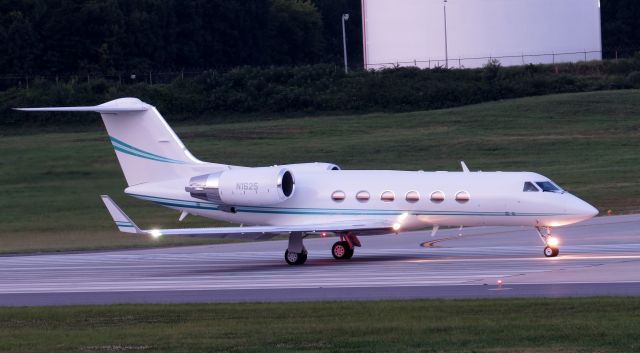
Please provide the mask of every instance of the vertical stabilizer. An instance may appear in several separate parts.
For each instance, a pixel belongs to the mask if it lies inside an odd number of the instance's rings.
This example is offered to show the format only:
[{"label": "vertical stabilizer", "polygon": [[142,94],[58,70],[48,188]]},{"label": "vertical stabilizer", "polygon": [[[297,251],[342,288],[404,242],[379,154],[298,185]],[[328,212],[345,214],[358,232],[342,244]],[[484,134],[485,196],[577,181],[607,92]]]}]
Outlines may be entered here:
[{"label": "vertical stabilizer", "polygon": [[148,182],[153,182],[176,178],[182,176],[185,166],[202,163],[189,152],[155,107],[149,105],[134,98],[123,98],[105,104],[127,107],[141,106],[147,109],[140,111],[128,111],[117,113],[101,112],[102,118],[122,169],[130,186]]},{"label": "vertical stabilizer", "polygon": [[145,103],[136,98],[121,98],[97,106],[81,107],[20,108],[17,110],[34,111],[91,111],[100,113],[119,162],[129,186],[178,178],[192,176],[194,168],[205,164],[211,166],[221,166],[202,162],[196,159],[186,148],[155,107]]}]

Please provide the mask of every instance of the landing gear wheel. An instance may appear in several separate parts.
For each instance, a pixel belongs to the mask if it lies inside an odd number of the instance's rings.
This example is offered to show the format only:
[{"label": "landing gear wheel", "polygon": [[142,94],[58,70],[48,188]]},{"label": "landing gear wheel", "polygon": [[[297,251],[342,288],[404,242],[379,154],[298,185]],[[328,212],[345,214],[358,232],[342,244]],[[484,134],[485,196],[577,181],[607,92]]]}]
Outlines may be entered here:
[{"label": "landing gear wheel", "polygon": [[354,251],[349,245],[350,244],[346,241],[341,241],[334,243],[332,247],[332,254],[334,258],[340,260],[344,260],[352,258]]},{"label": "landing gear wheel", "polygon": [[559,252],[559,250],[558,248],[554,248],[547,246],[544,249],[544,253],[545,257],[554,257],[558,256]]},{"label": "landing gear wheel", "polygon": [[353,257],[354,253],[354,249],[352,248],[348,248],[348,250],[346,254],[345,255],[344,259],[351,259]]},{"label": "landing gear wheel", "polygon": [[307,259],[307,253],[306,251],[301,253],[289,252],[291,251],[287,250],[285,252],[284,258],[285,256],[285,261],[290,265],[301,265],[305,263]]}]

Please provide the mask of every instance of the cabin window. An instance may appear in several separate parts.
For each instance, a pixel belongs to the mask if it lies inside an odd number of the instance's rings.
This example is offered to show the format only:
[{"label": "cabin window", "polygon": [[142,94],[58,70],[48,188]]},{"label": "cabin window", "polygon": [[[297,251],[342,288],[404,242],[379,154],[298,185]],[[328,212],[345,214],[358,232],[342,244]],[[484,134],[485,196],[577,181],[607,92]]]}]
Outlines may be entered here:
[{"label": "cabin window", "polygon": [[466,203],[470,200],[470,196],[468,192],[464,191],[461,191],[457,193],[455,197],[456,201],[460,203]]},{"label": "cabin window", "polygon": [[551,182],[547,181],[543,182],[536,182],[537,185],[541,188],[543,192],[558,192],[561,190]]},{"label": "cabin window", "polygon": [[405,196],[406,201],[410,203],[415,203],[419,201],[420,200],[420,196],[418,192],[416,191],[409,191]]},{"label": "cabin window", "polygon": [[523,191],[526,192],[537,192],[539,191],[537,187],[531,182],[525,182],[524,184]]},{"label": "cabin window", "polygon": [[445,194],[441,191],[435,191],[431,194],[430,199],[431,201],[435,203],[439,203],[443,202],[445,198]]},{"label": "cabin window", "polygon": [[370,193],[366,191],[362,190],[364,191],[359,191],[356,195],[356,199],[361,202],[368,202],[370,198]]},{"label": "cabin window", "polygon": [[391,191],[384,191],[381,196],[381,200],[384,202],[392,202],[395,200],[395,196],[393,192]]},{"label": "cabin window", "polygon": [[339,202],[343,201],[346,197],[346,194],[342,191],[338,190],[339,191],[334,191],[331,196],[331,197],[334,201]]}]

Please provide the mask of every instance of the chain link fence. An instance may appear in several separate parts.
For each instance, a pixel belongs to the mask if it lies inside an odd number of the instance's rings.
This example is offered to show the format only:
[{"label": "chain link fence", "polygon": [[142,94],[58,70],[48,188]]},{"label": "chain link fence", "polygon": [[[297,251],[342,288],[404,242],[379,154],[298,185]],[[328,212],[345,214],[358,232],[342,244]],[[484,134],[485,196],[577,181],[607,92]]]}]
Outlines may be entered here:
[{"label": "chain link fence", "polygon": [[[425,59],[379,63],[367,63],[366,69],[379,69],[401,67],[417,67],[425,69],[442,68],[458,69],[482,67],[492,60],[497,60],[502,66],[512,66],[534,64],[549,64],[573,62],[582,62],[598,60],[605,58],[613,60],[630,58],[640,52],[640,47],[633,48],[615,48],[602,51],[587,51],[510,55],[506,56],[462,57],[457,58],[451,57],[447,60],[443,58]],[[40,80],[62,84],[71,83],[89,83],[100,80],[106,81],[111,85],[130,85],[142,83],[147,84],[167,84],[179,79],[184,79],[196,77],[207,71],[203,69],[196,69],[192,70],[170,71],[134,71],[105,74],[97,72],[91,72],[80,74],[76,73],[46,74],[10,74],[0,75],[0,91],[12,88],[21,88],[28,89],[35,81]]]},{"label": "chain link fence", "polygon": [[528,54],[497,56],[463,57],[436,58],[420,59],[416,59],[408,61],[401,61],[381,63],[367,63],[367,69],[380,69],[411,66],[425,69],[440,68],[462,69],[467,68],[479,68],[494,60],[505,66],[513,66],[533,64],[549,64],[587,61],[602,60],[603,51],[586,51],[533,54]]}]

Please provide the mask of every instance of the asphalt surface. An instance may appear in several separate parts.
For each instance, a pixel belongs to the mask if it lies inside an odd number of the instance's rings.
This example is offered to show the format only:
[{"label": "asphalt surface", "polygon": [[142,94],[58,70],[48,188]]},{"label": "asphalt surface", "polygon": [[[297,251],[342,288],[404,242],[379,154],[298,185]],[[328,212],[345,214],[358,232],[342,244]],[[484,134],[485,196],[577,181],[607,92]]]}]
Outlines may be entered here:
[{"label": "asphalt surface", "polygon": [[[570,297],[589,296],[640,296],[640,215],[600,217],[572,226],[553,229],[561,241],[559,258],[545,258],[542,253],[543,246],[534,229],[514,227],[486,227],[465,229],[459,237],[457,229],[442,230],[432,239],[429,231],[361,238],[364,247],[357,248],[353,260],[337,261],[331,257],[330,246],[338,239],[334,237],[304,240],[310,258],[304,266],[288,266],[283,257],[286,241],[279,241],[141,250],[42,255],[0,256],[0,306],[64,305],[79,304],[231,302],[248,302],[438,298]],[[430,246],[419,246],[426,241]]]}]

